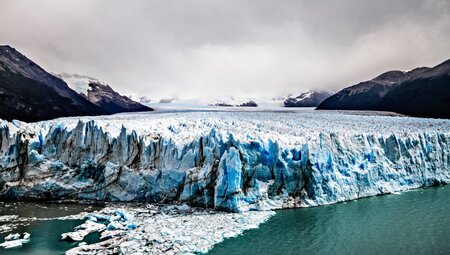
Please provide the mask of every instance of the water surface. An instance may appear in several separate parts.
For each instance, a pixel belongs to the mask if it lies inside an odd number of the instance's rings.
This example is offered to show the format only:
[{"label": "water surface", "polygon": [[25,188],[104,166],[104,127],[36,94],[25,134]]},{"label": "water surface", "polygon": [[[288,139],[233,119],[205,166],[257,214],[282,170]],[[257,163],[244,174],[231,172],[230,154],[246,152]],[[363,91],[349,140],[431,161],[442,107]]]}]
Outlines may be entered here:
[{"label": "water surface", "polygon": [[[43,220],[41,219],[60,217],[78,214],[82,212],[97,210],[102,207],[95,205],[90,205],[71,203],[46,203],[24,202],[0,202],[0,216],[9,215],[17,215],[22,219],[30,219],[23,222],[19,222],[20,226],[7,233],[0,233],[0,241],[3,242],[4,237],[11,233],[17,233],[21,234],[27,232],[31,234],[30,242],[24,244],[20,247],[5,249],[0,246],[0,254],[9,255],[44,255],[61,254],[77,245],[79,242],[69,242],[60,240],[62,233],[73,231],[74,228],[84,222],[80,220]],[[88,243],[92,243],[98,241],[99,235],[97,232],[87,236],[84,241]],[[16,219],[11,221],[0,222],[0,224],[17,223]],[[32,220],[35,218],[39,220]]]},{"label": "water surface", "polygon": [[[402,193],[401,195],[390,195],[367,198],[351,202],[312,208],[281,210],[267,222],[263,224],[257,229],[247,231],[241,236],[233,239],[229,239],[215,246],[208,254],[244,254],[248,255],[281,254],[450,254],[450,186],[445,186]],[[8,249],[0,249],[0,254],[10,255],[27,254],[40,255],[61,254],[78,244],[59,240],[61,233],[72,231],[74,227],[83,222],[78,220],[50,220],[48,221],[34,221],[23,224],[12,232],[17,233],[29,232],[31,236],[30,242],[18,248]],[[86,205],[72,204],[19,203],[9,202],[0,204],[0,215],[18,215],[23,218],[33,218],[60,217],[98,209],[99,207]],[[89,244],[98,240],[98,232],[85,238]],[[1,240],[9,233],[4,233],[0,235]]]},{"label": "water surface", "polygon": [[401,195],[389,195],[367,198],[345,203],[319,207],[285,210],[281,210],[267,222],[261,225],[259,229],[247,231],[241,236],[233,239],[229,239],[217,245],[208,253],[209,255],[222,254],[232,255],[237,254],[255,255],[272,254],[404,254],[450,254],[450,186],[445,186],[402,193]]}]

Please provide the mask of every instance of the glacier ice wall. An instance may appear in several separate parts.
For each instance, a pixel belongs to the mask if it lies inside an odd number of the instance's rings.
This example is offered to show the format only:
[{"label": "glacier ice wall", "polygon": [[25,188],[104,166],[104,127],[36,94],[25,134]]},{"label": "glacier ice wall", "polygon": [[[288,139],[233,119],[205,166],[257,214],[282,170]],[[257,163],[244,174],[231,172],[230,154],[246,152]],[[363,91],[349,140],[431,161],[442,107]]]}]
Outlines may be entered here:
[{"label": "glacier ice wall", "polygon": [[[145,201],[163,203],[181,203],[230,211],[264,210],[269,209],[323,205],[365,197],[442,184],[450,183],[450,135],[448,121],[443,124],[444,129],[422,132],[418,129],[411,132],[370,132],[345,132],[339,131],[294,133],[301,139],[294,144],[286,143],[286,138],[271,135],[270,131],[264,131],[268,136],[252,137],[248,134],[238,134],[223,130],[218,125],[202,125],[203,132],[181,141],[177,140],[177,135],[167,136],[156,133],[144,133],[122,127],[115,133],[110,131],[106,125],[87,120],[78,122],[72,126],[61,124],[62,122],[47,122],[35,125],[17,122],[11,123],[4,122],[0,128],[0,199],[38,200],[77,199],[108,201]],[[245,121],[230,124],[247,126]],[[265,128],[259,123],[254,123],[260,130]],[[175,128],[189,128],[181,125]],[[172,124],[167,129],[175,129]]]}]

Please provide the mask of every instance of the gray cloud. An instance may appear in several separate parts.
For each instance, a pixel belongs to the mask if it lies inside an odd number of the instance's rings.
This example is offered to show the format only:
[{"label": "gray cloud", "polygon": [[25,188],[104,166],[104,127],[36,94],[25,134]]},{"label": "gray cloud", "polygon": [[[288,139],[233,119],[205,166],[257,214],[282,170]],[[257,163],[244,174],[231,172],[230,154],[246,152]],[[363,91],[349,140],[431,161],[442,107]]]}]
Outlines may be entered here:
[{"label": "gray cloud", "polygon": [[450,2],[446,0],[421,1],[417,0],[379,1],[344,0],[322,1],[305,0],[279,1],[212,1],[208,0],[186,1],[132,1],[106,0],[50,1],[0,0],[0,43],[12,45],[48,70],[54,72],[69,72],[89,75],[107,81],[121,93],[161,97],[166,96],[190,97],[227,95],[242,96],[274,96],[289,93],[297,93],[312,88],[339,89],[391,69],[410,69],[418,66],[433,65],[450,58]]}]

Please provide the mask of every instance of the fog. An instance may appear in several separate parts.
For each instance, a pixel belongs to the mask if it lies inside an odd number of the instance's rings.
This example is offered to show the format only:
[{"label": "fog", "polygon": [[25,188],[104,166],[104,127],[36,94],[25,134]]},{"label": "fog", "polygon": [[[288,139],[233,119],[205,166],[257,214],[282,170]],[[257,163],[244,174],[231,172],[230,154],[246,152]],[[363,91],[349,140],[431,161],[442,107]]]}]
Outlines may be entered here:
[{"label": "fog", "polygon": [[268,97],[299,93],[311,89],[325,89],[335,91],[392,69],[408,70],[420,66],[434,66],[450,57],[450,0],[421,1],[417,0],[380,1],[356,0],[315,1],[311,0],[273,1],[247,1],[243,0],[219,1],[202,0],[184,1],[129,1],[109,0],[47,1],[0,0],[0,44],[8,44],[20,51],[50,72],[63,72],[83,74],[95,77],[108,83],[118,91],[127,95],[155,97],[216,97],[223,95],[254,97]]}]

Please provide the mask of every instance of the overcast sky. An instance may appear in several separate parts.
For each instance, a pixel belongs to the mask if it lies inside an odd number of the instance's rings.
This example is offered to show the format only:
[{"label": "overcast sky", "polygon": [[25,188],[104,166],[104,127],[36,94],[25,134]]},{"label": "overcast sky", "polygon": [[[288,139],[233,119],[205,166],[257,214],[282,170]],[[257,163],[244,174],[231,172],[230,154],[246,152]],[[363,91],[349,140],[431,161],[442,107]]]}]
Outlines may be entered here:
[{"label": "overcast sky", "polygon": [[205,97],[227,95],[246,97],[276,96],[291,93],[297,94],[308,89],[339,89],[373,77],[385,71],[393,69],[407,70],[419,66],[432,66],[450,58],[450,0],[338,0],[332,1],[300,0],[284,1],[206,0],[152,1],[86,0],[44,1],[0,0],[0,44],[9,44],[51,72],[65,72],[89,75],[105,81],[118,91],[127,95],[157,97]]}]

